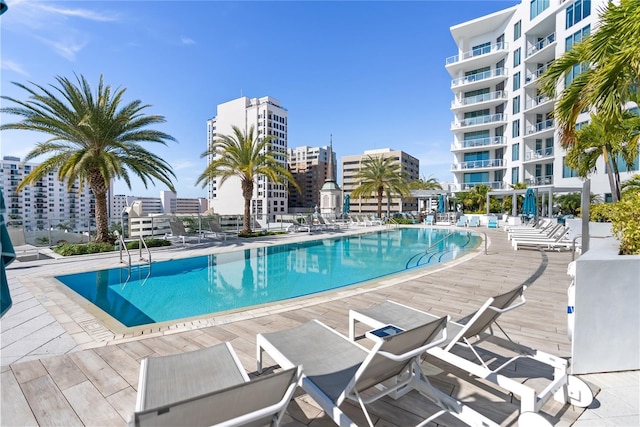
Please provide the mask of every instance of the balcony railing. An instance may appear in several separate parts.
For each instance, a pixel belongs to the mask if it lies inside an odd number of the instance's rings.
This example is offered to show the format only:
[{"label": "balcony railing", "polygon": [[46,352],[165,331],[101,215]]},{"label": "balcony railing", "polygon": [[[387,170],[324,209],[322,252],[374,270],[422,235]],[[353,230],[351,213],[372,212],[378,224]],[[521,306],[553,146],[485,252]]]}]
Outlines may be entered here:
[{"label": "balcony railing", "polygon": [[553,147],[549,147],[547,148],[533,151],[529,151],[525,153],[524,161],[528,161],[546,158],[554,156],[553,155]]},{"label": "balcony railing", "polygon": [[531,83],[532,82],[536,80],[548,69],[549,65],[550,64],[547,64],[537,69],[536,70],[535,72],[527,74],[525,80],[525,84]]},{"label": "balcony railing", "polygon": [[451,144],[451,150],[466,148],[470,148],[487,146],[494,145],[500,145],[504,144],[504,140],[502,136],[496,136],[494,137],[482,138],[462,141],[461,143],[455,143]]},{"label": "balcony railing", "polygon": [[452,164],[451,169],[454,170],[463,170],[481,168],[485,168],[502,167],[504,162],[503,163],[503,159],[489,159],[485,160],[480,160],[457,163]]},{"label": "balcony railing", "polygon": [[544,176],[534,177],[526,179],[527,184],[533,186],[548,185],[552,185],[553,183],[553,175],[546,175],[548,176]]},{"label": "balcony railing", "polygon": [[550,119],[534,124],[536,125],[530,126],[527,129],[527,135],[533,134],[547,129],[554,128],[554,120]]},{"label": "balcony railing", "polygon": [[467,191],[472,189],[473,187],[483,185],[487,186],[493,189],[503,189],[507,188],[507,184],[502,181],[494,181],[490,182],[485,182],[465,183],[461,183],[457,185],[459,191]]},{"label": "balcony railing", "polygon": [[525,104],[525,109],[530,109],[534,107],[547,102],[551,100],[551,98],[546,95],[539,95],[532,99],[527,101],[526,106]]},{"label": "balcony railing", "polygon": [[458,121],[453,121],[450,126],[457,128],[461,127],[465,127],[479,125],[490,123],[506,121],[507,118],[505,114],[500,113],[500,114],[487,115],[470,118]]},{"label": "balcony railing", "polygon": [[474,57],[484,55],[495,52],[504,51],[508,50],[508,43],[502,42],[491,45],[473,49],[464,53],[461,55],[456,55],[446,58],[446,65],[450,65],[455,63],[461,61]]},{"label": "balcony railing", "polygon": [[555,42],[555,33],[552,33],[547,36],[538,42],[527,50],[527,57],[528,57],[541,50],[553,43]]},{"label": "balcony railing", "polygon": [[507,99],[507,91],[496,91],[494,92],[468,97],[457,97],[453,100],[451,104],[452,108],[475,104],[495,100]]},{"label": "balcony railing", "polygon": [[471,83],[488,79],[502,76],[506,77],[509,69],[503,68],[496,68],[494,69],[483,72],[472,74],[459,78],[452,80],[452,86],[457,86]]}]

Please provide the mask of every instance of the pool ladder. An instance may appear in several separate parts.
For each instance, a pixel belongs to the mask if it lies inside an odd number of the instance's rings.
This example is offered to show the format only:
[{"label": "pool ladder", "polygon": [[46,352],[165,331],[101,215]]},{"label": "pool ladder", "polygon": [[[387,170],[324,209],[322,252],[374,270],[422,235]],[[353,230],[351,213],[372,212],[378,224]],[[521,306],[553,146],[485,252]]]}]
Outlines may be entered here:
[{"label": "pool ladder", "polygon": [[[126,245],[126,242],[121,234],[118,239],[120,248],[120,263],[126,263],[127,265],[128,274],[126,280],[122,285],[123,289],[126,284],[127,284],[131,277],[131,271],[132,267],[131,254]],[[141,235],[138,240],[139,254],[139,261],[144,261],[144,264],[148,264],[148,269],[147,274],[144,280],[143,285],[145,284],[151,273],[151,254],[149,248],[144,240]],[[142,255],[142,248],[144,247],[147,253],[147,258],[145,259]],[[123,251],[126,252],[127,260],[123,259]],[[138,264],[138,268],[142,267],[142,265]]]}]

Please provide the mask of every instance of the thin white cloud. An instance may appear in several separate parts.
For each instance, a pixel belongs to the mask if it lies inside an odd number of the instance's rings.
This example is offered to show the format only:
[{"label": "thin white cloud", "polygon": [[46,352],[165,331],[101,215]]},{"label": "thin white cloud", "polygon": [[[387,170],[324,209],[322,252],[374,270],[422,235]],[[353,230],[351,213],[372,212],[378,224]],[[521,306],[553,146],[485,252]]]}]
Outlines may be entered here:
[{"label": "thin white cloud", "polygon": [[171,165],[174,170],[175,171],[191,169],[195,167],[199,167],[203,166],[199,163],[201,162],[196,162],[191,160],[181,159],[182,160],[173,161],[172,160]]},{"label": "thin white cloud", "polygon": [[51,13],[52,14],[68,17],[72,17],[84,19],[94,21],[104,22],[108,22],[117,21],[118,17],[112,14],[101,13],[94,11],[83,9],[66,9],[39,3],[37,5],[40,9]]},{"label": "thin white cloud", "polygon": [[0,68],[3,70],[15,72],[22,75],[27,76],[29,76],[29,74],[21,65],[10,59],[3,58],[3,59],[0,64]]},{"label": "thin white cloud", "polygon": [[71,61],[74,61],[77,53],[81,51],[88,43],[87,41],[80,41],[75,39],[71,36],[68,36],[63,39],[57,40],[50,40],[42,38],[38,38],[44,43],[52,47],[55,52],[61,56]]},{"label": "thin white cloud", "polygon": [[185,45],[194,45],[196,44],[195,40],[192,39],[188,37],[184,36],[182,36],[181,39],[181,43]]}]

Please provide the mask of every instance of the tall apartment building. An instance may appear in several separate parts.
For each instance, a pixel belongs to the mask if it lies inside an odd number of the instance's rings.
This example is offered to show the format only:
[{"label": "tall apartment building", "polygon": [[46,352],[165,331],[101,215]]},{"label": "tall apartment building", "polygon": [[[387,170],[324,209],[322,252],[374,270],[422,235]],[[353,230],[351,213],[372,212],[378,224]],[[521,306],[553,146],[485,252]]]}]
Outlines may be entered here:
[{"label": "tall apartment building", "polygon": [[[328,146],[316,147],[303,146],[293,149],[288,149],[288,157],[289,169],[293,176],[301,191],[300,192],[291,185],[289,189],[289,201],[288,205],[290,210],[297,209],[312,209],[316,206],[320,206],[320,190],[329,175],[328,169],[330,148]],[[335,152],[332,152],[333,165],[337,165]],[[336,172],[334,166],[333,177]]]},{"label": "tall apartment building", "polygon": [[[454,159],[451,170],[454,176],[455,191],[464,191],[483,183],[495,189],[505,189],[510,184],[525,182],[531,187],[582,187],[582,180],[563,163],[566,153],[559,144],[558,132],[553,118],[554,100],[542,94],[538,86],[538,79],[553,61],[597,28],[599,20],[599,12],[609,2],[605,0],[528,0],[509,8],[451,27],[450,31],[458,47],[458,54],[446,59],[446,68],[452,78],[451,85],[454,97],[450,107],[454,117],[451,127],[454,136],[451,148]],[[591,192],[610,197],[610,189],[602,158],[591,180]],[[582,113],[576,126],[582,126],[589,121],[589,113]],[[577,66],[563,84],[568,84],[582,70]],[[631,176],[633,171],[620,174],[623,180]],[[635,173],[639,169],[636,160]],[[625,168],[624,162],[620,162],[621,168]]]},{"label": "tall apartment building", "polygon": [[9,225],[22,227],[27,231],[45,230],[66,222],[71,228],[82,227],[87,227],[89,221],[95,219],[95,200],[93,194],[88,185],[84,185],[81,192],[77,181],[68,190],[67,183],[58,180],[56,172],[52,172],[33,185],[28,185],[21,192],[16,191],[18,185],[39,163],[22,163],[19,157],[4,156],[2,162],[0,185],[4,196],[7,209],[5,217]]},{"label": "tall apartment building", "polygon": [[[207,122],[207,142],[209,147],[217,135],[233,135],[232,125],[247,131],[253,126],[255,130],[254,135],[260,138],[271,135],[275,137],[271,148],[275,158],[286,168],[288,113],[275,98],[267,96],[260,98],[253,98],[243,97],[221,104],[217,106],[217,115]],[[271,183],[265,176],[258,176],[254,184],[254,191],[251,202],[251,212],[260,219],[267,214],[269,220],[275,221],[277,215],[288,213],[288,194],[287,189],[284,185]],[[231,177],[222,186],[217,178],[210,183],[208,190],[209,207],[214,209],[215,213],[223,215],[244,213],[244,202],[241,189],[240,179],[236,177]],[[211,161],[216,157],[216,153],[207,160]]]},{"label": "tall apartment building", "polygon": [[[366,150],[364,154],[347,156],[342,157],[342,188],[345,195],[349,194],[360,185],[355,176],[360,169],[363,161],[370,157],[392,157],[396,163],[401,166],[401,171],[408,180],[415,180],[419,179],[419,160],[416,158],[400,150],[393,150],[389,148],[384,149]],[[392,197],[389,204],[385,195],[382,208],[383,215],[387,213],[387,207],[390,213],[399,212],[410,212],[418,210],[417,200],[414,198],[408,198]],[[362,199],[350,198],[350,212],[354,213],[373,214],[377,214],[377,209],[378,205],[377,198]]]}]

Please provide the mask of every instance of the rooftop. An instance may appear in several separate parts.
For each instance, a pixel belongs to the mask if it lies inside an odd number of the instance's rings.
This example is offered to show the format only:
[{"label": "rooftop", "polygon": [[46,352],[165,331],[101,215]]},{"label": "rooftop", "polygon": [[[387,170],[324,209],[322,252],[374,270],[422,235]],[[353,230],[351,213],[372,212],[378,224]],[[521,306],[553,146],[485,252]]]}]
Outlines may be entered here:
[{"label": "rooftop", "polygon": [[[116,334],[108,328],[97,310],[78,300],[53,279],[53,275],[118,266],[117,254],[12,263],[7,272],[15,304],[2,319],[2,390],[1,403],[2,425],[124,425],[135,405],[140,362],[144,357],[188,351],[226,341],[231,342],[248,373],[255,375],[256,333],[288,328],[316,318],[347,335],[348,309],[368,306],[389,299],[437,314],[449,314],[456,320],[467,315],[489,296],[525,282],[529,284],[526,305],[502,316],[501,324],[516,341],[562,357],[570,357],[570,342],[567,337],[566,292],[570,279],[565,272],[572,255],[567,252],[513,251],[503,231],[480,229],[487,235],[487,253],[481,246],[476,252],[439,266],[380,279],[362,285],[246,310],[139,329],[129,334]],[[639,406],[640,372],[581,375],[598,394],[588,411],[550,401],[541,409],[544,415],[555,425],[640,425]],[[503,425],[513,424],[520,407],[495,387],[488,387],[479,380],[448,374],[441,366],[431,365],[432,380],[437,387],[465,401],[472,400],[471,406]],[[172,259],[319,237],[303,233],[246,241],[214,242],[153,252],[154,260]],[[400,402],[385,398],[371,405],[375,425],[382,426],[415,423],[418,415],[434,407],[414,402],[402,407]],[[300,392],[289,407],[284,426],[329,425],[329,420],[308,396]],[[357,406],[346,410],[360,423]],[[325,233],[332,235],[359,232],[355,227],[349,231]],[[268,357],[267,366],[274,365]]]}]

